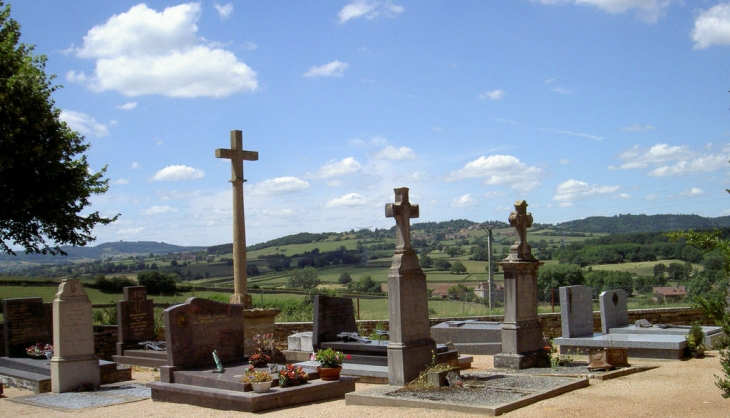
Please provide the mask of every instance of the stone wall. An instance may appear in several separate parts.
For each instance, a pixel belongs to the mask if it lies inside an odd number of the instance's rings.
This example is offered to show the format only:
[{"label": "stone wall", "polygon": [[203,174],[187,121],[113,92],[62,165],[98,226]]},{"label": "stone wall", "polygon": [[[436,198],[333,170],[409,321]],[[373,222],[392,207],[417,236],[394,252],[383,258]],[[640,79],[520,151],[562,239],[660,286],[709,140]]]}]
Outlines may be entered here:
[{"label": "stone wall", "polygon": [[118,341],[118,327],[115,325],[93,325],[94,333],[95,355],[103,360],[112,361],[112,355],[116,355],[116,344]]}]

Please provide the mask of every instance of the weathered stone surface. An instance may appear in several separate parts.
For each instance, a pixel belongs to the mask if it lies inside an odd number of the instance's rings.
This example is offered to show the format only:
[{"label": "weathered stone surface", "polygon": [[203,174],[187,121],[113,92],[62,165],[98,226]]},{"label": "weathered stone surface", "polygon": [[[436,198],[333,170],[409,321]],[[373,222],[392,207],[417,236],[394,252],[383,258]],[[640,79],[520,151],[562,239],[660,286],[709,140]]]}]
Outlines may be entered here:
[{"label": "weathered stone surface", "polygon": [[622,327],[629,325],[628,309],[627,304],[627,295],[623,289],[603,291],[599,296],[602,331],[603,334],[608,334],[611,328]]},{"label": "weathered stone surface", "polygon": [[215,363],[213,359],[212,352],[216,349],[220,359],[223,363],[240,360],[244,357],[243,337],[244,333],[244,306],[239,304],[227,304],[199,298],[189,298],[185,303],[164,310],[165,329],[167,345],[168,365],[182,369],[197,367],[214,367]]},{"label": "weathered stone surface", "polygon": [[135,344],[142,341],[156,340],[156,336],[154,328],[154,300],[147,299],[146,286],[132,286],[123,288],[124,300],[117,302],[118,332],[119,342],[126,344]]},{"label": "weathered stone surface", "polygon": [[37,343],[51,344],[53,339],[52,305],[48,303],[43,303],[42,298],[11,298],[3,300],[4,324],[4,331],[5,355],[9,357],[26,357],[26,348]]},{"label": "weathered stone surface", "polygon": [[593,335],[593,315],[592,288],[585,286],[567,286],[559,288],[560,298],[561,315],[562,337],[581,337]]}]

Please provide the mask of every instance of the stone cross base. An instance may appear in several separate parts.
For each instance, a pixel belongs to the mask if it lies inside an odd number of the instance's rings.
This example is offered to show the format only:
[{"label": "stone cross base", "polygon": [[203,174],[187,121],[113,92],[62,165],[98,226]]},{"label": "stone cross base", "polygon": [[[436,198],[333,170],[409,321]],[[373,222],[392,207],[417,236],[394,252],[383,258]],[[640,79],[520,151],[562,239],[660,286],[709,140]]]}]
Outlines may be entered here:
[{"label": "stone cross base", "polygon": [[435,356],[436,344],[431,338],[416,342],[412,342],[408,345],[401,343],[392,343],[388,344],[387,352],[388,362],[389,384],[396,386],[404,386],[411,381],[417,378],[420,374],[431,362],[432,356]]},{"label": "stone cross base", "polygon": [[50,362],[51,370],[51,378],[52,392],[57,393],[61,393],[77,391],[80,385],[85,384],[91,384],[97,389],[100,385],[100,370],[98,357],[93,355],[75,356],[70,358],[62,357],[53,357]]},{"label": "stone cross base", "polygon": [[249,294],[235,293],[230,296],[230,304],[243,304],[245,309],[250,309],[253,307],[252,300],[252,296]]}]

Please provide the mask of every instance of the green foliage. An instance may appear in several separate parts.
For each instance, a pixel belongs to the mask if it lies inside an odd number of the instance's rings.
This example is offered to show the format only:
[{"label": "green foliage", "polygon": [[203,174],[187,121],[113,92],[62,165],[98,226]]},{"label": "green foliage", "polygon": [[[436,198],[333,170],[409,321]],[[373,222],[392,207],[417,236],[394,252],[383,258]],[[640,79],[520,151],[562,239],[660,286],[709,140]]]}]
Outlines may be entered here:
[{"label": "green foliage", "polygon": [[696,322],[692,324],[687,335],[685,336],[687,343],[688,348],[692,350],[700,348],[704,348],[704,333],[701,326],[699,322]]},{"label": "green foliage", "polygon": [[176,294],[176,285],[175,276],[168,274],[164,274],[158,271],[151,271],[138,274],[137,279],[139,285],[146,286],[148,295],[161,295],[165,294],[172,295]]},{"label": "green foliage", "polygon": [[617,289],[623,289],[626,293],[627,297],[631,295],[634,287],[634,282],[631,274],[625,271],[594,270],[585,274],[586,284],[594,289],[594,296],[597,296],[601,291]]},{"label": "green foliage", "polygon": [[443,258],[439,258],[434,262],[434,266],[436,270],[443,271],[448,271],[451,267],[451,263]]},{"label": "green foliage", "polygon": [[463,274],[467,272],[467,270],[465,266],[461,262],[457,261],[457,262],[453,263],[449,270],[452,274]]},{"label": "green foliage", "polygon": [[430,256],[426,255],[420,257],[420,266],[423,268],[430,268],[434,266],[434,264],[433,260]]},{"label": "green foliage", "polygon": [[59,245],[66,244],[82,246],[93,240],[91,232],[96,225],[107,225],[118,217],[106,218],[95,212],[82,216],[78,214],[86,212],[91,194],[102,194],[108,190],[108,180],[104,179],[105,167],[93,174],[83,153],[90,147],[82,136],[59,119],[60,109],[55,107],[51,95],[58,87],[51,84],[52,77],[46,77],[45,70],[46,56],[33,56],[34,47],[19,43],[20,25],[10,17],[10,5],[4,6],[0,0],[0,112],[0,253],[15,254],[9,245],[21,245],[27,253],[65,254]]},{"label": "green foliage", "polygon": [[358,280],[348,283],[347,288],[351,291],[359,293],[382,293],[381,284],[377,282],[369,275],[361,276]]},{"label": "green foliage", "polygon": [[124,277],[112,277],[111,279],[107,279],[104,275],[98,275],[94,277],[94,283],[88,287],[93,287],[103,292],[108,293],[119,293],[123,292],[123,287],[134,286],[138,285],[134,281],[128,278]]},{"label": "green foliage", "polygon": [[338,279],[338,283],[341,284],[345,284],[345,285],[353,281],[349,273],[347,272],[343,272],[339,277]]},{"label": "green foliage", "polygon": [[458,284],[450,287],[447,291],[450,300],[457,300],[469,302],[476,301],[478,298],[474,293],[472,288],[470,288],[462,284]]},{"label": "green foliage", "polygon": [[559,287],[585,284],[585,280],[582,269],[578,265],[572,264],[549,264],[541,267],[538,271],[537,283],[538,289],[538,295],[544,295],[545,300],[550,300],[551,290],[557,295]]},{"label": "green foliage", "polygon": [[307,289],[311,289],[317,287],[320,283],[318,276],[318,272],[316,268],[309,266],[303,268],[294,270],[291,276],[288,281],[288,287],[292,288]]},{"label": "green foliage", "polygon": [[93,309],[92,314],[92,320],[94,324],[101,325],[117,325],[118,321],[116,307],[107,307],[109,308]]}]

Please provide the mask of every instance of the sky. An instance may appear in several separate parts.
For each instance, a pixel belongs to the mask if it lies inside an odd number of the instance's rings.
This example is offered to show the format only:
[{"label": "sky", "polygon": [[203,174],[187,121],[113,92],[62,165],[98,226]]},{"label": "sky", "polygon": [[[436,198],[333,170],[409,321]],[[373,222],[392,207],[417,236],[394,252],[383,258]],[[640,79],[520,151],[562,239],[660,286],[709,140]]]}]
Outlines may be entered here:
[{"label": "sky", "polygon": [[507,219],[517,200],[525,200],[535,222],[554,224],[587,217],[626,214],[696,214],[712,218],[730,214],[730,64],[730,2],[697,0],[506,0],[455,2],[449,0],[241,1],[90,1],[26,0],[11,2],[11,16],[21,24],[21,40],[49,58],[45,70],[61,88],[52,95],[63,119],[91,145],[86,154],[94,172],[106,166],[109,191],[92,198],[90,209],[106,216],[121,215],[115,223],[93,229],[98,243],[113,241],[155,241],[181,245],[214,245],[232,242],[231,161],[215,158],[215,149],[230,147],[230,130],[241,130],[244,150],[258,151],[258,160],[243,163],[247,245],[301,232],[340,232],[363,228],[392,228],[394,220],[385,217],[385,205],[394,201],[394,188],[409,187],[411,202],[419,204],[419,222],[467,219],[479,222]]}]

